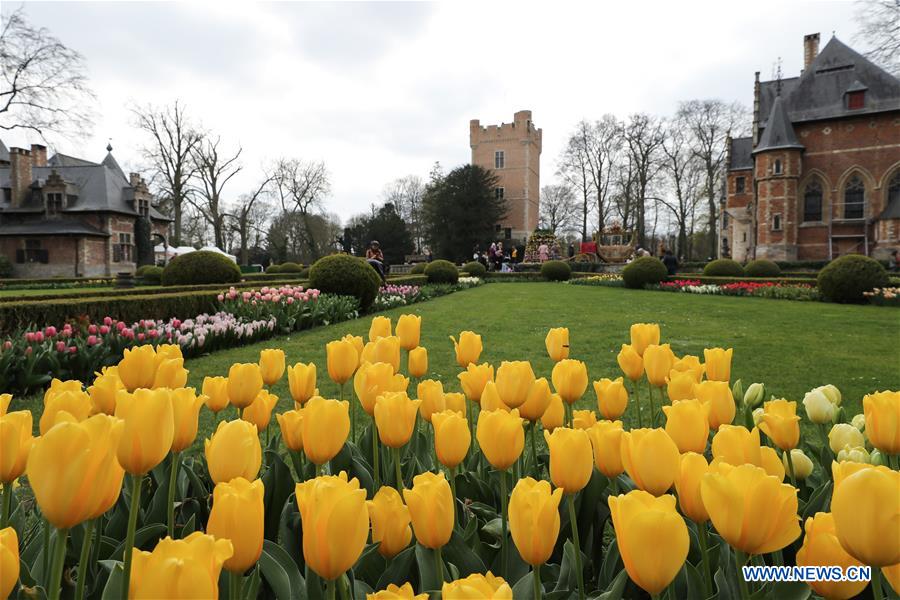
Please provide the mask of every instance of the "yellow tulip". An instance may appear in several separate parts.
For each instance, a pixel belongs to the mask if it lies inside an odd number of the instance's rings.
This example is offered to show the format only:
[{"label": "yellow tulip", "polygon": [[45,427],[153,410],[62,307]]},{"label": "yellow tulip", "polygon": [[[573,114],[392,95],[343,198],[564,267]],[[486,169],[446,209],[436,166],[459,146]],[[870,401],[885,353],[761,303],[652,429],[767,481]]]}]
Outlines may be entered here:
[{"label": "yellow tulip", "polygon": [[285,354],[283,350],[279,349],[264,349],[260,351],[259,364],[263,381],[265,385],[270,386],[278,382],[284,374],[286,363]]},{"label": "yellow tulip", "polygon": [[445,582],[442,587],[441,596],[443,600],[513,600],[512,587],[501,577],[492,575],[490,571],[486,575],[478,574],[472,574],[465,578],[456,580],[452,582]]},{"label": "yellow tulip", "polygon": [[12,394],[5,393],[0,395],[0,416],[7,414],[12,398]]},{"label": "yellow tulip", "polygon": [[676,445],[662,428],[655,429],[636,429],[622,433],[621,444],[621,455],[623,467],[638,488],[657,496],[665,494],[673,484],[679,461],[679,452]]},{"label": "yellow tulip", "polygon": [[883,466],[873,466],[858,470],[839,480],[836,475],[831,507],[837,536],[842,547],[852,556],[868,566],[883,567],[900,563],[900,485],[900,473]]},{"label": "yellow tulip", "polygon": [[184,359],[179,357],[157,361],[157,368],[152,387],[155,388],[165,388],[174,389],[186,386],[188,375],[188,371],[183,367]]},{"label": "yellow tulip", "polygon": [[356,351],[359,365],[362,361],[362,354],[365,346],[365,342],[361,336],[354,336],[350,334],[346,334],[341,339],[341,341],[350,342]]},{"label": "yellow tulip", "polygon": [[489,381],[485,386],[480,402],[481,411],[503,410],[508,412],[510,408],[504,404],[500,396],[494,381]]},{"label": "yellow tulip", "polygon": [[703,381],[695,386],[694,391],[698,400],[707,405],[709,422],[711,430],[718,430],[722,425],[731,424],[736,413],[736,407],[731,389],[726,381]]},{"label": "yellow tulip", "polygon": [[726,463],[719,463],[704,476],[701,482],[701,496],[712,523],[719,535],[734,548],[748,554],[766,554],[783,548],[798,538],[800,534],[797,489],[768,474],[761,468],[748,464],[737,466]]},{"label": "yellow tulip", "polygon": [[462,462],[468,452],[471,442],[471,435],[466,418],[453,410],[446,410],[432,415],[432,424],[434,428],[434,442],[437,457],[441,464],[452,470]]},{"label": "yellow tulip", "polygon": [[569,357],[569,332],[568,328],[562,327],[550,329],[545,339],[545,344],[548,354],[552,361],[558,362]]},{"label": "yellow tulip", "polygon": [[295,365],[287,367],[289,390],[292,398],[296,404],[302,405],[310,399],[316,392],[317,373],[315,364],[311,362],[307,364],[298,362]]},{"label": "yellow tulip", "polygon": [[545,481],[537,481],[528,476],[519,480],[513,489],[508,508],[510,533],[520,555],[525,562],[533,566],[538,566],[548,561],[557,542],[560,526],[559,506],[564,491],[559,487],[551,492],[550,484]]},{"label": "yellow tulip", "polygon": [[254,402],[242,410],[241,414],[241,418],[256,425],[258,431],[265,431],[270,423],[272,411],[278,403],[279,397],[265,390],[261,390]]},{"label": "yellow tulip", "polygon": [[33,443],[33,418],[31,412],[27,410],[6,413],[0,417],[0,482],[6,485],[10,484],[23,474],[25,470],[30,450]]},{"label": "yellow tulip", "polygon": [[421,317],[413,314],[404,314],[399,317],[396,328],[396,335],[399,339],[401,347],[409,352],[420,345]]},{"label": "yellow tulip", "polygon": [[401,347],[399,338],[395,336],[379,337],[374,343],[374,358],[372,362],[381,362],[390,364],[394,373],[399,372],[400,366]]},{"label": "yellow tulip", "polygon": [[430,472],[425,472],[414,477],[412,489],[403,489],[403,496],[409,509],[414,533],[419,544],[428,548],[435,549],[444,546],[450,539],[455,519],[454,512],[454,502],[450,486],[442,472],[437,474]]},{"label": "yellow tulip", "polygon": [[658,387],[662,387],[666,385],[666,381],[674,363],[674,357],[668,343],[661,345],[650,345],[645,348],[642,357],[646,376],[651,385]]},{"label": "yellow tulip", "polygon": [[449,410],[457,413],[461,416],[465,418],[467,409],[466,402],[466,398],[463,393],[455,392],[448,392],[444,394],[445,410]]},{"label": "yellow tulip", "polygon": [[445,410],[446,406],[444,398],[443,386],[441,382],[436,380],[423,380],[418,383],[417,390],[417,396],[421,403],[419,407],[420,413],[423,419],[430,423],[433,413]]},{"label": "yellow tulip", "polygon": [[326,355],[327,369],[331,380],[340,385],[346,383],[353,375],[360,363],[360,356],[354,343],[349,340],[341,339],[343,340],[333,341],[326,344]]},{"label": "yellow tulip", "polygon": [[550,404],[551,398],[551,393],[549,384],[546,378],[541,377],[534,381],[529,391],[526,401],[519,408],[520,415],[524,418],[534,423],[541,419]]},{"label": "yellow tulip", "polygon": [[57,414],[66,413],[77,421],[82,421],[89,417],[92,411],[92,405],[91,398],[86,392],[66,390],[49,396],[49,398],[45,396],[45,402],[44,409],[39,422],[40,434],[45,434],[56,422]]},{"label": "yellow tulip", "polygon": [[180,388],[171,391],[171,398],[174,421],[174,431],[171,448],[171,452],[180,452],[192,445],[197,435],[199,412],[204,403],[204,398],[196,396],[194,388]]},{"label": "yellow tulip", "polygon": [[704,349],[704,366],[707,379],[711,381],[718,381],[727,383],[730,381],[731,365],[733,349],[711,348],[713,349]]},{"label": "yellow tulip", "polygon": [[630,336],[631,346],[639,356],[643,356],[646,348],[651,345],[659,345],[660,339],[660,328],[658,324],[639,323],[631,324],[630,331]]},{"label": "yellow tulip", "polygon": [[410,512],[397,490],[392,487],[384,486],[377,491],[372,500],[366,502],[372,530],[372,543],[379,543],[378,552],[385,558],[392,558],[408,547],[412,537]]},{"label": "yellow tulip", "polygon": [[369,600],[428,600],[428,594],[424,593],[416,595],[411,584],[407,582],[400,586],[393,584],[388,584],[387,588],[374,593],[367,594],[366,599]]},{"label": "yellow tulip", "polygon": [[464,331],[459,334],[459,342],[452,336],[449,337],[453,341],[457,364],[462,368],[467,368],[469,364],[475,364],[477,363],[483,349],[482,340],[480,335],[470,331]]},{"label": "yellow tulip", "polygon": [[235,363],[229,368],[228,383],[228,397],[231,404],[239,409],[244,409],[254,401],[263,387],[263,381],[260,366],[256,363]]},{"label": "yellow tulip", "polygon": [[0,530],[0,597],[5,598],[12,597],[12,593],[18,582],[20,570],[20,560],[18,546],[18,537],[14,528],[10,526]]},{"label": "yellow tulip", "polygon": [[408,372],[411,377],[420,378],[426,375],[428,371],[428,356],[427,349],[422,346],[418,346],[409,351],[408,356]]},{"label": "yellow tulip", "polygon": [[782,399],[769,401],[764,404],[764,413],[759,428],[763,432],[782,450],[789,450],[795,448],[799,441],[800,433],[799,422],[800,418],[796,413],[796,403]]},{"label": "yellow tulip", "polygon": [[288,450],[298,452],[303,451],[302,428],[302,423],[303,415],[302,410],[291,410],[276,415],[285,445]]},{"label": "yellow tulip", "polygon": [[494,380],[494,369],[492,365],[485,363],[478,365],[470,363],[466,366],[466,370],[458,375],[463,391],[469,399],[474,402],[480,402],[482,394],[487,383]]},{"label": "yellow tulip", "polygon": [[586,366],[584,362],[572,359],[566,359],[556,363],[553,368],[551,377],[555,391],[560,395],[563,400],[570,404],[576,402],[584,393],[588,384],[588,375]]},{"label": "yellow tulip", "polygon": [[114,415],[116,398],[119,391],[125,389],[116,372],[114,371],[99,375],[88,389],[92,405],[92,411],[94,414],[99,413]]},{"label": "yellow tulip", "polygon": [[624,471],[621,454],[623,426],[621,421],[612,421],[605,420],[596,422],[587,432],[591,442],[595,464],[599,471],[609,478],[615,478]]},{"label": "yellow tulip", "polygon": [[549,404],[541,418],[541,423],[544,429],[551,432],[556,428],[564,425],[565,413],[565,408],[562,398],[557,394],[551,394]]},{"label": "yellow tulip", "polygon": [[387,337],[392,335],[392,325],[390,317],[380,316],[375,316],[371,321],[368,338],[371,343],[382,337]]},{"label": "yellow tulip", "polygon": [[519,417],[518,409],[513,409],[509,412],[501,410],[488,411],[482,410],[479,414],[476,431],[477,440],[482,451],[489,462],[494,468],[502,471],[507,469],[518,459],[524,448],[524,438],[523,419]]},{"label": "yellow tulip", "polygon": [[375,404],[374,415],[379,437],[382,443],[391,448],[400,448],[410,441],[414,428],[421,400],[411,400],[405,392],[388,392],[378,397]]},{"label": "yellow tulip", "polygon": [[214,483],[226,482],[238,477],[253,481],[258,477],[262,459],[262,452],[256,426],[244,420],[221,421],[214,434],[205,441],[205,455],[210,476]]},{"label": "yellow tulip", "polygon": [[259,479],[252,482],[240,477],[227,482],[216,483],[213,493],[213,502],[206,530],[208,534],[220,539],[229,539],[233,547],[233,555],[225,561],[224,568],[229,571],[241,574],[256,564],[261,554],[263,545],[265,513],[264,500],[264,483]]},{"label": "yellow tulip", "polygon": [[673,440],[681,453],[688,452],[704,453],[709,435],[709,426],[706,408],[698,399],[679,401],[670,406],[663,406],[662,409],[666,417],[665,431]]},{"label": "yellow tulip", "polygon": [[375,401],[378,396],[389,391],[394,373],[392,366],[384,362],[371,363],[363,362],[354,375],[354,391],[364,411],[369,415],[373,415]]},{"label": "yellow tulip", "polygon": [[60,420],[43,435],[35,440],[28,457],[26,472],[32,491],[44,517],[54,526],[61,529],[68,529],[102,514],[111,508],[117,499],[125,473],[116,457],[116,449],[121,443],[126,424],[115,418],[104,414],[99,414],[82,421]]},{"label": "yellow tulip", "polygon": [[749,464],[762,467],[762,461],[759,431],[755,426],[751,431],[742,426],[723,425],[713,437],[711,447],[713,457],[735,466]]},{"label": "yellow tulip", "polygon": [[900,563],[886,567],[882,567],[882,574],[889,583],[895,594],[900,594]]},{"label": "yellow tulip", "polygon": [[225,408],[229,405],[228,392],[228,379],[221,376],[212,377],[208,376],[204,378],[202,385],[202,395],[205,399],[205,403],[208,409],[215,413],[217,413]]},{"label": "yellow tulip", "polygon": [[670,374],[667,380],[667,395],[672,403],[682,400],[696,399],[695,387],[698,383],[695,378],[693,372],[689,371],[685,372],[680,372],[673,369]]},{"label": "yellow tulip", "polygon": [[624,413],[627,407],[628,401],[628,393],[625,387],[622,376],[612,380],[605,378],[593,382],[593,387],[597,397],[598,409],[604,419],[613,420],[620,418]]},{"label": "yellow tulip", "polygon": [[377,362],[375,354],[376,343],[373,341],[365,344],[360,354],[360,358],[359,363],[361,365],[366,362],[371,363]]},{"label": "yellow tulip", "polygon": [[623,344],[620,351],[617,356],[617,362],[624,375],[632,381],[635,382],[639,380],[643,374],[643,360],[640,354],[638,354],[632,346]]},{"label": "yellow tulip", "polygon": [[761,467],[769,475],[774,476],[780,481],[784,481],[786,473],[785,467],[782,463],[782,459],[778,455],[775,449],[767,446],[760,447]]},{"label": "yellow tulip", "polygon": [[[813,472],[814,465],[811,459],[804,453],[802,449],[797,448],[790,451],[791,458],[793,465],[795,478],[800,481],[805,480]],[[788,469],[787,457],[786,452],[782,459],[782,466],[785,470]]]},{"label": "yellow tulip", "polygon": [[632,581],[652,595],[657,595],[669,585],[684,565],[690,545],[687,527],[683,519],[675,509],[676,499],[670,495],[656,497],[642,490],[634,490],[625,495],[611,496],[608,501],[617,542],[625,568]]},{"label": "yellow tulip", "polygon": [[43,400],[45,405],[56,395],[65,392],[83,392],[83,385],[81,381],[77,380],[61,380],[56,378],[52,378],[50,386],[44,392]]},{"label": "yellow tulip", "polygon": [[[837,537],[834,518],[831,513],[817,512],[814,517],[807,518],[805,525],[805,536],[801,547],[796,554],[796,565],[801,566],[840,566],[845,570],[851,566],[864,566],[842,547]],[[830,600],[848,600],[860,594],[867,586],[867,581],[823,581],[808,582],[816,593]]]},{"label": "yellow tulip", "polygon": [[836,456],[845,446],[856,447],[865,447],[865,438],[861,432],[850,424],[844,423],[838,423],[833,426],[828,435],[829,444],[832,451]]},{"label": "yellow tulip", "polygon": [[302,426],[303,447],[308,458],[317,465],[322,465],[336,456],[344,446],[350,431],[349,402],[314,397],[309,400],[304,408]]},{"label": "yellow tulip", "polygon": [[587,429],[594,425],[597,421],[596,414],[591,410],[573,410],[573,427],[576,429]]},{"label": "yellow tulip", "polygon": [[535,379],[531,364],[527,361],[503,361],[496,372],[495,385],[501,401],[510,408],[517,408],[525,402]]},{"label": "yellow tulip", "polygon": [[550,477],[555,487],[563,489],[566,494],[572,494],[576,493],[585,487],[590,479],[593,469],[593,454],[590,437],[583,429],[571,429],[563,427],[557,427],[552,433],[544,432],[544,436],[548,446],[550,457]]},{"label": "yellow tulip", "polygon": [[153,600],[163,598],[174,600],[186,600],[196,598],[219,598],[218,583],[223,563],[233,555],[232,542],[226,539],[219,539],[197,531],[181,540],[174,540],[168,537],[158,542],[153,552],[134,550],[129,593],[129,600]]},{"label": "yellow tulip", "polygon": [[709,515],[702,501],[700,488],[703,477],[710,469],[705,457],[701,454],[693,452],[685,452],[680,457],[679,464],[675,479],[675,484],[678,500],[678,504],[683,514],[697,524],[703,524],[709,519]]},{"label": "yellow tulip", "polygon": [[693,378],[695,383],[699,383],[702,379],[705,369],[698,356],[690,355],[685,355],[673,362],[672,371],[684,374],[690,374]]},{"label": "yellow tulip", "polygon": [[118,364],[117,373],[123,384],[129,392],[139,388],[149,388],[153,386],[156,370],[156,353],[152,345],[141,345],[131,348],[126,348],[123,353],[123,358]]},{"label": "yellow tulip", "polygon": [[884,453],[895,455],[900,454],[900,391],[884,391],[863,396],[863,407],[865,418],[866,433],[873,446]]},{"label": "yellow tulip", "polygon": [[165,360],[184,358],[181,348],[178,344],[161,344],[155,347],[155,358],[157,366]]},{"label": "yellow tulip", "polygon": [[161,388],[156,390],[138,389],[133,393],[121,391],[117,398],[116,417],[124,421],[124,429],[117,450],[118,461],[129,474],[136,475],[143,475],[161,463],[172,447],[175,431],[172,390]]}]

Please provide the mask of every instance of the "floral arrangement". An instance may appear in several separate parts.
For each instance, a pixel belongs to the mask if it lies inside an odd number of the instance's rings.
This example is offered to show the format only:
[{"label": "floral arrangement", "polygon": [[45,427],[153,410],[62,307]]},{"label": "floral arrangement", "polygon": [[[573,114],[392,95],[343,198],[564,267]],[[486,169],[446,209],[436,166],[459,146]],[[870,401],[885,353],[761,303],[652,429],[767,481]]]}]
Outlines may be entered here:
[{"label": "floral arrangement", "polygon": [[654,288],[664,291],[681,292],[695,294],[760,297],[778,299],[805,300],[818,300],[818,292],[814,286],[805,284],[786,284],[770,282],[763,282],[745,281],[720,284],[705,284],[698,280],[685,279],[666,282],[662,282]]},{"label": "floral arrangement", "polygon": [[900,287],[888,287],[884,288],[876,288],[868,292],[863,292],[863,296],[867,298],[870,303],[885,306],[900,306]]},{"label": "floral arrangement", "polygon": [[378,295],[373,303],[373,308],[379,310],[384,310],[410,304],[419,300],[421,290],[420,286],[387,284],[381,287]]},{"label": "floral arrangement", "polygon": [[586,277],[570,279],[567,283],[571,285],[599,286],[610,287],[624,287],[624,282],[620,274],[616,273],[601,273]]}]

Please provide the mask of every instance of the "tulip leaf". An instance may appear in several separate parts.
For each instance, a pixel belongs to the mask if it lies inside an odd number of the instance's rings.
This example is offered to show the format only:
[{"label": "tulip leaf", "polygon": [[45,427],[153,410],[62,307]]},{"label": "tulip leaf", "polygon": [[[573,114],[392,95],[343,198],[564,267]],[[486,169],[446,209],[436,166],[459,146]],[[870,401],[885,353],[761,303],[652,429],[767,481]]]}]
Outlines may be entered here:
[{"label": "tulip leaf", "polygon": [[258,598],[258,594],[261,582],[260,571],[259,567],[253,569],[249,577],[245,578],[240,594],[240,597],[246,600],[255,600]]},{"label": "tulip leaf", "polygon": [[771,597],[780,600],[807,600],[811,595],[812,591],[810,587],[807,583],[798,581],[780,581],[774,583]]},{"label": "tulip leaf", "polygon": [[[157,478],[158,485],[150,500],[149,506],[143,518],[143,523],[162,523],[167,521],[167,512],[169,481],[168,476]],[[171,465],[172,454],[170,453],[167,459],[163,464],[167,465]],[[151,471],[156,479],[155,471]],[[161,470],[161,467],[156,468]]]},{"label": "tulip leaf", "polygon": [[264,540],[262,553],[258,563],[261,574],[273,591],[277,600],[291,600],[297,598],[304,598],[306,590],[302,576],[296,564],[286,551],[271,540]]},{"label": "tulip leaf", "polygon": [[194,487],[192,494],[190,488],[185,496],[190,496],[202,498],[206,498],[210,495],[209,488],[199,477],[194,469],[194,465],[197,464],[193,459],[185,460],[181,471],[186,474],[190,482],[191,487]]},{"label": "tulip leaf", "polygon": [[687,598],[705,598],[706,593],[703,578],[698,568],[689,562],[685,562],[684,571],[687,582]]},{"label": "tulip leaf", "polygon": [[101,563],[113,563],[111,564],[104,564],[111,570],[102,594],[101,600],[118,600],[121,596],[122,588],[122,581],[124,574],[124,570],[121,562],[117,561],[101,561]]},{"label": "tulip leaf", "polygon": [[386,561],[377,550],[380,544],[376,543],[367,546],[354,566],[352,572],[353,578],[359,581],[363,581],[370,584],[375,584],[386,567]]},{"label": "tulip leaf", "polygon": [[414,562],[416,558],[416,546],[411,546],[396,555],[389,563],[387,567],[378,580],[375,589],[380,590],[385,589],[388,584],[402,585],[404,583],[412,580],[412,571]]},{"label": "tulip leaf", "polygon": [[463,537],[458,531],[454,531],[449,541],[442,549],[443,558],[446,562],[451,563],[457,567],[461,577],[466,577],[474,573],[484,573],[486,569],[484,564],[480,558],[465,542]]},{"label": "tulip leaf", "polygon": [[600,570],[598,578],[598,585],[602,588],[610,584],[619,572],[624,568],[621,559],[620,551],[619,551],[617,542],[614,538],[608,545]]},{"label": "tulip leaf", "polygon": [[441,580],[436,569],[434,551],[417,543],[415,547],[415,556],[420,578],[419,585],[419,593],[430,592],[442,589]]},{"label": "tulip leaf", "polygon": [[499,517],[495,517],[488,522],[480,529],[497,541],[496,547],[498,547],[502,537],[502,519]]},{"label": "tulip leaf", "polygon": [[298,569],[303,571],[305,567],[304,559],[302,549],[302,524],[298,508],[296,502],[292,496],[284,505],[280,519],[279,526],[278,542],[281,547],[285,549],[297,565]]},{"label": "tulip leaf", "polygon": [[[621,600],[628,582],[628,576],[626,571],[622,569],[605,590],[597,598],[597,600]],[[692,598],[694,596],[688,596]]]},{"label": "tulip leaf", "polygon": [[554,591],[563,590],[576,590],[575,551],[574,545],[568,539],[564,544],[563,558],[561,564],[560,573]]},{"label": "tulip leaf", "polygon": [[529,572],[520,578],[515,584],[512,589],[513,593],[513,597],[517,600],[534,600],[533,576],[534,577],[533,572]]},{"label": "tulip leaf", "polygon": [[721,567],[715,572],[714,579],[715,586],[718,590],[716,596],[717,600],[736,600],[740,596],[734,593],[728,577]]},{"label": "tulip leaf", "polygon": [[305,588],[307,600],[324,600],[324,588],[325,582],[307,565],[305,568]]},{"label": "tulip leaf", "polygon": [[279,525],[283,507],[288,499],[294,491],[295,485],[290,470],[282,458],[275,452],[266,450],[266,458],[269,468],[263,476],[265,516],[264,536],[266,540],[277,540]]},{"label": "tulip leaf", "polygon": [[[152,541],[154,542],[166,535],[167,527],[164,523],[154,523],[138,529],[135,533],[134,548],[143,548],[148,545]],[[116,548],[110,556],[114,557],[124,556],[125,543],[124,539]]]},{"label": "tulip leaf", "polygon": [[830,501],[831,496],[832,482],[827,479],[823,484],[814,490],[806,504],[802,509],[800,513],[801,519],[801,523],[805,522],[807,518],[814,516],[818,512],[826,510],[825,506],[826,501]]},{"label": "tulip leaf", "polygon": [[196,531],[195,516],[191,515],[186,524],[182,527],[181,534],[180,533],[182,539],[186,537],[195,531]]}]

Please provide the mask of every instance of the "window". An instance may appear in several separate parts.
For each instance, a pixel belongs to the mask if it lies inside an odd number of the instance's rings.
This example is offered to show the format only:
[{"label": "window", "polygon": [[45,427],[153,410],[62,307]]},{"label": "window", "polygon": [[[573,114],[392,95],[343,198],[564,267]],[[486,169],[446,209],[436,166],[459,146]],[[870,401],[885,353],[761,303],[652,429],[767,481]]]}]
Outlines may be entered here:
[{"label": "window", "polygon": [[132,235],[129,233],[118,233],[118,243],[113,246],[113,262],[132,262]]},{"label": "window", "polygon": [[847,93],[847,108],[851,110],[857,109],[861,109],[865,107],[865,91],[863,90],[861,91],[855,91]]},{"label": "window", "polygon": [[779,214],[774,214],[772,221],[772,231],[782,231],[781,215]]},{"label": "window", "polygon": [[505,167],[505,152],[501,150],[497,150],[499,151],[495,151],[495,169],[501,169]]},{"label": "window", "polygon": [[781,159],[776,159],[774,163],[773,172],[773,174],[777,175],[781,175],[783,172]]},{"label": "window", "polygon": [[48,249],[42,249],[41,239],[25,239],[25,248],[16,250],[16,262],[20,264],[27,263],[39,263],[48,264]]},{"label": "window", "polygon": [[495,198],[500,199],[504,199],[505,190],[506,189],[502,187],[498,187],[494,189],[495,193]]},{"label": "window", "polygon": [[855,175],[847,181],[844,191],[844,219],[861,219],[864,217],[865,197],[865,186],[862,180],[858,175]]},{"label": "window", "polygon": [[149,200],[145,199],[138,199],[138,211],[141,216],[147,217],[149,214],[150,205]]},{"label": "window", "polygon": [[740,194],[745,193],[745,177],[741,176],[736,178],[735,183],[735,193]]},{"label": "window", "polygon": [[48,215],[55,215],[64,207],[63,202],[63,193],[48,193],[46,196],[46,208]]},{"label": "window", "polygon": [[803,222],[816,222],[822,220],[822,207],[823,193],[821,184],[818,179],[812,179],[806,186],[804,194],[803,217]]},{"label": "window", "polygon": [[747,240],[747,232],[745,231],[743,232],[742,233],[742,242],[746,242]]},{"label": "window", "polygon": [[887,206],[893,203],[900,203],[900,170],[891,179],[888,185],[887,202],[885,206]]}]

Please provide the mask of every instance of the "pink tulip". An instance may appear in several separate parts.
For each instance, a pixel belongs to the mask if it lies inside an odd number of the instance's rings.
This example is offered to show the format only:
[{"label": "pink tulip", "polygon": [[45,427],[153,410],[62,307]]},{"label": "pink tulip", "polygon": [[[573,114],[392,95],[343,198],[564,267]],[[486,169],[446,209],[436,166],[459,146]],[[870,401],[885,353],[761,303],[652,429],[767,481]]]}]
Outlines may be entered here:
[{"label": "pink tulip", "polygon": [[126,327],[125,323],[121,321],[117,321],[115,325],[116,329],[120,332],[123,331]]},{"label": "pink tulip", "polygon": [[27,332],[25,335],[25,341],[29,343],[33,343],[35,340],[35,334],[32,332]]},{"label": "pink tulip", "polygon": [[143,333],[139,333],[137,336],[138,341],[144,341],[145,337],[145,334]]},{"label": "pink tulip", "polygon": [[86,341],[89,346],[93,346],[98,344],[99,342],[98,338],[94,335],[89,335]]},{"label": "pink tulip", "polygon": [[75,354],[77,352],[77,348],[76,346],[72,346],[68,348],[69,353],[71,354]]},{"label": "pink tulip", "polygon": [[27,346],[24,351],[26,355],[31,355],[33,352],[33,347],[31,346]]},{"label": "pink tulip", "polygon": [[99,332],[101,335],[105,335],[109,333],[110,329],[107,325],[103,325],[99,327]]},{"label": "pink tulip", "polygon": [[44,332],[47,337],[50,338],[54,337],[57,333],[57,329],[53,326],[49,326],[45,328]]},{"label": "pink tulip", "polygon": [[173,319],[172,320],[172,327],[176,329],[180,328],[182,322],[179,319],[175,318]]},{"label": "pink tulip", "polygon": [[111,317],[110,316],[106,316],[103,320],[104,325],[109,326],[113,325],[113,321]]},{"label": "pink tulip", "polygon": [[98,331],[98,327],[94,324],[90,324],[88,327],[88,333],[95,336]]},{"label": "pink tulip", "polygon": [[42,343],[44,340],[44,334],[40,331],[38,331],[34,333],[34,341],[37,343]]},{"label": "pink tulip", "polygon": [[58,341],[56,344],[56,350],[59,352],[64,352],[66,349],[66,343],[62,341]]}]

